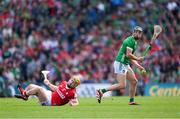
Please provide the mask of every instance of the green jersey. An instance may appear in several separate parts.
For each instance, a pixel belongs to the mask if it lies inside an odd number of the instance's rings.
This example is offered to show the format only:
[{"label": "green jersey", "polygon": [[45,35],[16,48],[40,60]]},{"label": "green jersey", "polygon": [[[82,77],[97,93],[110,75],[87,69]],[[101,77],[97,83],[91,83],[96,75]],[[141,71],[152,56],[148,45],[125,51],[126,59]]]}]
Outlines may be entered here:
[{"label": "green jersey", "polygon": [[133,54],[137,46],[137,42],[133,36],[130,36],[126,38],[123,42],[115,59],[115,60],[124,64],[129,64],[130,63],[130,59],[126,56],[126,48],[128,47],[132,49],[132,52]]}]

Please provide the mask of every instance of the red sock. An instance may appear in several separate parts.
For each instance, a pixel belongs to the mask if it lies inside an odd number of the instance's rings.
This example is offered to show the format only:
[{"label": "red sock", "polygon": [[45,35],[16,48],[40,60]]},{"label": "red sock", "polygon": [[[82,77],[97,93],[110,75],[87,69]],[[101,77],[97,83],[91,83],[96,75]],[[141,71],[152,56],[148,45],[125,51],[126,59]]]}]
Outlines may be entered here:
[{"label": "red sock", "polygon": [[27,98],[28,96],[25,89],[23,92],[23,96],[24,94]]}]

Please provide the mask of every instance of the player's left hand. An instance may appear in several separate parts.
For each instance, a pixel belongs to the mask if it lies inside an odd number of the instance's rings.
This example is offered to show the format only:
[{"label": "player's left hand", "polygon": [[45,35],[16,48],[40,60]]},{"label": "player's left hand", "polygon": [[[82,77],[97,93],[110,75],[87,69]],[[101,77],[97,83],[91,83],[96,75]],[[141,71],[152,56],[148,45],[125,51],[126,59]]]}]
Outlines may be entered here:
[{"label": "player's left hand", "polygon": [[145,75],[146,73],[146,71],[144,67],[143,66],[140,70],[142,75]]},{"label": "player's left hand", "polygon": [[145,75],[146,73],[146,71],[144,67],[140,66],[139,69],[141,73],[141,74]]},{"label": "player's left hand", "polygon": [[142,71],[141,69],[141,74],[144,75],[146,74],[146,70],[144,68]]}]

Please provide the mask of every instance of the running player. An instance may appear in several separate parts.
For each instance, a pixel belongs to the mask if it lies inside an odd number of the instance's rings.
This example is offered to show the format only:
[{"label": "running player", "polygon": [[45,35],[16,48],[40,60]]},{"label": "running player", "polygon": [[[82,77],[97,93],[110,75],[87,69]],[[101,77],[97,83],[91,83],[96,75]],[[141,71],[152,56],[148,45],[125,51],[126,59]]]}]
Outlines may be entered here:
[{"label": "running player", "polygon": [[38,98],[41,105],[48,106],[60,106],[68,103],[72,106],[75,106],[79,104],[77,97],[76,91],[76,87],[80,84],[80,77],[77,75],[75,75],[71,77],[68,82],[65,81],[61,82],[59,86],[56,86],[50,83],[49,80],[45,79],[44,78],[44,82],[51,90],[51,91],[37,85],[31,84],[24,90],[19,84],[18,87],[19,92],[20,90],[21,95],[15,95],[16,98],[20,98],[24,100],[28,100],[28,97],[31,95],[36,95]]},{"label": "running player", "polygon": [[134,99],[138,80],[137,79],[135,76],[134,72],[131,68],[129,64],[130,64],[130,62],[133,64],[143,72],[145,73],[146,72],[144,68],[137,62],[140,61],[140,62],[144,60],[144,57],[138,57],[133,54],[134,53],[137,46],[137,41],[142,39],[143,31],[141,27],[137,26],[136,26],[133,31],[132,35],[128,37],[124,40],[116,57],[113,65],[115,74],[117,74],[116,80],[117,78],[118,83],[113,85],[108,88],[104,89],[100,89],[96,90],[96,97],[99,103],[101,102],[101,99],[104,93],[108,91],[111,91],[118,90],[122,89],[126,87],[126,79],[128,79],[130,83],[129,95],[130,95],[129,105],[134,105],[139,104],[134,101]]}]

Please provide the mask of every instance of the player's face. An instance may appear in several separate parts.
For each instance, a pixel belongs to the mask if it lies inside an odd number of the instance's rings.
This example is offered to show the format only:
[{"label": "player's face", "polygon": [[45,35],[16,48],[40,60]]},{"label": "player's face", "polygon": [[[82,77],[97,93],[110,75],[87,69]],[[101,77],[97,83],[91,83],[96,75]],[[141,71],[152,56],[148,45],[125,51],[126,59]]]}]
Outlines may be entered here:
[{"label": "player's face", "polygon": [[138,30],[134,31],[133,35],[136,40],[141,40],[143,35],[143,32]]},{"label": "player's face", "polygon": [[74,88],[78,86],[78,85],[75,80],[76,79],[71,78],[68,82],[68,86],[71,88]]}]

